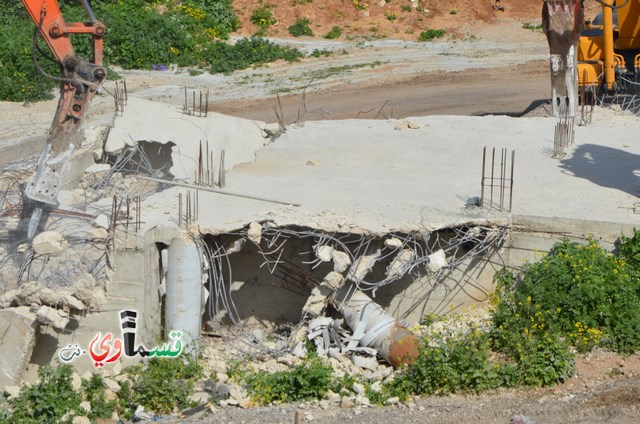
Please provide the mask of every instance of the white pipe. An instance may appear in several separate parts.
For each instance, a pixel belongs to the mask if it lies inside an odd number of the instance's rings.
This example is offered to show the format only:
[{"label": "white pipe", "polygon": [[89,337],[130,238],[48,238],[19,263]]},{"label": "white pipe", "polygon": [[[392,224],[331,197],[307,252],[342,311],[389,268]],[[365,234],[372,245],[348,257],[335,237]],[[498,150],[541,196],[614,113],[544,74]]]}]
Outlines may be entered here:
[{"label": "white pipe", "polygon": [[195,244],[179,237],[172,240],[168,249],[168,264],[166,288],[165,319],[165,341],[170,342],[169,337],[173,331],[179,331],[182,335],[181,340],[184,347],[183,351],[194,355],[199,349],[199,338],[201,327],[202,312],[201,308],[202,300],[202,278],[200,258],[200,254]]},{"label": "white pipe", "polygon": [[376,303],[368,296],[351,285],[346,284],[336,293],[333,303],[343,316],[347,324],[353,331],[352,339],[346,349],[352,349],[359,345],[375,348],[382,357],[395,367],[417,356],[417,340],[415,336],[407,331],[397,320],[385,312],[384,308]]}]

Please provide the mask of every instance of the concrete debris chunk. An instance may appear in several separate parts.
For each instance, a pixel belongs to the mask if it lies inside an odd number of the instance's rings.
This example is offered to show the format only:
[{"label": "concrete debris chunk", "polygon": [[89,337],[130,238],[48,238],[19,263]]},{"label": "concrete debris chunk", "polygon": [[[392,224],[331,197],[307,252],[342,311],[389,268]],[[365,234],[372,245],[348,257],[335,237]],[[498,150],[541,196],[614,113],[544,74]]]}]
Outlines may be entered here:
[{"label": "concrete debris chunk", "polygon": [[18,295],[18,290],[9,290],[0,296],[0,308],[4,309],[9,307],[13,305],[16,299],[17,293]]},{"label": "concrete debris chunk", "polygon": [[302,358],[306,357],[307,353],[307,349],[304,343],[302,342],[298,342],[292,351],[292,354],[297,357]]},{"label": "concrete debris chunk", "polygon": [[344,276],[340,273],[333,271],[325,276],[323,280],[323,284],[335,291],[339,289],[343,285],[345,280]]},{"label": "concrete debris chunk", "polygon": [[315,249],[315,254],[318,259],[323,262],[328,262],[332,260],[333,255],[333,247],[326,245],[322,245],[320,246],[316,246]]},{"label": "concrete debris chunk", "polygon": [[71,376],[71,382],[72,388],[74,391],[78,391],[81,389],[82,385],[82,379],[78,373],[74,371]]},{"label": "concrete debris chunk", "polygon": [[60,294],[51,289],[47,287],[40,287],[39,293],[40,303],[44,305],[51,306],[57,306],[60,301]]},{"label": "concrete debris chunk", "polygon": [[21,389],[21,387],[16,385],[6,385],[4,388],[4,394],[7,395],[8,399],[10,400],[14,399],[19,396]]},{"label": "concrete debris chunk", "polygon": [[401,130],[414,129],[419,129],[420,125],[414,122],[407,120],[403,120],[403,121],[397,124],[394,128],[396,130],[403,131]]},{"label": "concrete debris chunk", "polygon": [[15,295],[14,300],[18,305],[25,306],[29,306],[33,304],[41,304],[40,293],[42,287],[38,285],[35,281],[29,281],[22,284],[18,290],[18,293]]},{"label": "concrete debris chunk", "polygon": [[346,271],[352,263],[350,257],[347,253],[334,249],[332,252],[332,259],[334,263],[334,271],[338,273],[342,273]]},{"label": "concrete debris chunk", "polygon": [[91,424],[91,420],[88,417],[84,416],[76,416],[71,420],[72,424]]},{"label": "concrete debris chunk", "polygon": [[372,269],[376,261],[381,255],[380,249],[375,253],[370,255],[366,255],[362,256],[357,260],[352,265],[347,275],[348,279],[357,283],[363,281],[366,276]]},{"label": "concrete debris chunk", "polygon": [[20,384],[22,376],[31,357],[36,339],[36,331],[37,323],[34,315],[28,312],[29,307],[17,307],[8,309],[0,310],[0,387],[6,387]]},{"label": "concrete debris chunk", "polygon": [[312,290],[310,295],[305,304],[302,310],[312,316],[317,316],[321,315],[325,308],[328,302],[328,296],[334,292],[331,288],[323,286],[315,286]]},{"label": "concrete debris chunk", "polygon": [[239,239],[225,249],[227,254],[230,254],[240,252],[244,246],[246,241],[245,239]]},{"label": "concrete debris chunk", "polygon": [[47,306],[41,306],[36,315],[37,321],[44,325],[50,325],[59,330],[64,330],[69,322],[69,318],[67,314],[62,311],[57,310]]},{"label": "concrete debris chunk", "polygon": [[119,383],[114,380],[109,378],[104,378],[104,383],[107,388],[115,393],[119,393],[121,389],[121,387]]},{"label": "concrete debris chunk", "polygon": [[354,382],[352,386],[352,390],[358,395],[364,395],[366,392],[364,385],[360,384],[362,383]]},{"label": "concrete debris chunk", "polygon": [[378,367],[378,362],[375,357],[369,356],[354,355],[352,357],[352,361],[354,365],[360,368],[367,369],[371,371],[376,371]]},{"label": "concrete debris chunk", "polygon": [[84,303],[76,297],[72,295],[65,295],[61,300],[62,304],[76,310],[82,311],[86,309],[86,307]]},{"label": "concrete debris chunk", "polygon": [[82,401],[79,406],[80,408],[85,410],[87,413],[90,412],[91,412],[91,406],[90,402],[86,401]]},{"label": "concrete debris chunk", "polygon": [[261,241],[262,227],[262,225],[256,222],[252,222],[249,226],[249,228],[247,232],[247,237],[253,242],[257,245],[259,245]]},{"label": "concrete debris chunk", "polygon": [[405,275],[411,266],[416,256],[415,252],[411,249],[404,249],[397,254],[397,255],[388,267],[387,270],[387,277],[393,280],[398,279]]},{"label": "concrete debris chunk", "polygon": [[391,238],[385,239],[385,247],[392,248],[400,248],[402,245],[402,241],[397,238],[393,237]]},{"label": "concrete debris chunk", "polygon": [[110,226],[110,222],[109,217],[105,214],[100,214],[95,218],[94,223],[97,226],[104,229],[108,229]]},{"label": "concrete debris chunk", "polygon": [[444,267],[448,266],[445,253],[443,249],[441,249],[428,256],[429,261],[427,267],[429,271],[433,272],[437,272]]},{"label": "concrete debris chunk", "polygon": [[37,235],[32,242],[32,247],[36,254],[41,255],[57,256],[64,252],[67,248],[68,244],[60,233],[56,231],[46,231]]},{"label": "concrete debris chunk", "polygon": [[230,398],[234,399],[237,401],[244,399],[248,397],[248,394],[245,389],[241,387],[236,384],[233,384],[228,386],[228,390]]},{"label": "concrete debris chunk", "polygon": [[88,239],[91,240],[106,240],[108,237],[108,231],[104,228],[99,227],[101,228],[92,228],[88,233]]}]

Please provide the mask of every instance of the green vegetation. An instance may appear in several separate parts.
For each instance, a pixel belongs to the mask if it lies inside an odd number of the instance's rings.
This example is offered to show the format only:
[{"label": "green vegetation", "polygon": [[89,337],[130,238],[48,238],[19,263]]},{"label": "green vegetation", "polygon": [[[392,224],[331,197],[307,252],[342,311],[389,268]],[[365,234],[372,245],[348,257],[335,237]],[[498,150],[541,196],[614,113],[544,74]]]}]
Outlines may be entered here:
[{"label": "green vegetation", "polygon": [[105,397],[105,392],[106,386],[101,376],[94,373],[89,380],[82,380],[82,391],[84,399],[91,403],[91,411],[87,411],[82,414],[93,420],[100,418],[110,418],[116,409],[116,401],[114,400],[107,401]]},{"label": "green vegetation", "polygon": [[264,371],[247,373],[244,377],[244,381],[247,385],[248,391],[252,398],[262,404],[287,402],[310,399],[320,399],[336,384],[332,376],[333,368],[326,364],[318,357],[312,356],[304,363],[294,367],[290,370],[270,373]]},{"label": "green vegetation", "polygon": [[[171,413],[176,408],[181,409],[192,406],[188,399],[194,390],[194,384],[197,379],[202,377],[203,370],[198,362],[185,357],[176,359],[172,358],[154,358],[140,365],[128,368],[126,371],[131,381],[131,386],[124,389],[128,393],[127,400],[131,402],[130,406],[133,411],[138,404],[144,406],[146,410],[161,414]],[[121,395],[121,399],[126,398]]]},{"label": "green vegetation", "polygon": [[320,50],[318,49],[314,49],[310,55],[311,56],[316,58],[323,57],[327,57],[332,55],[332,53],[330,50],[324,49]]},{"label": "green vegetation", "polygon": [[393,21],[397,19],[399,13],[390,11],[385,11],[385,18],[390,21]]},{"label": "green vegetation", "polygon": [[310,22],[307,18],[298,18],[294,24],[288,27],[288,31],[291,35],[295,37],[306,36],[313,36],[314,34],[309,26]]},{"label": "green vegetation", "polygon": [[[491,329],[483,332],[475,328],[461,337],[454,337],[450,334],[423,339],[420,357],[385,387],[386,394],[404,397],[410,394],[423,394],[459,392],[476,392],[495,387],[530,386],[548,386],[565,380],[572,374],[575,357],[569,346],[585,353],[600,345],[624,354],[630,354],[640,350],[640,232],[634,231],[633,237],[623,237],[617,255],[604,251],[593,239],[584,244],[562,240],[555,244],[550,253],[535,264],[527,264],[515,271],[502,271],[496,275],[498,286],[493,301]],[[430,324],[435,317],[428,317],[426,324]]]},{"label": "green vegetation", "polygon": [[542,29],[542,25],[541,24],[535,25],[529,22],[525,22],[524,24],[523,22],[522,28],[525,29],[533,31],[537,31]]},{"label": "green vegetation", "polygon": [[418,42],[424,42],[433,40],[439,38],[443,37],[445,34],[445,30],[429,29],[425,31],[422,31],[419,35],[417,39]]},{"label": "green vegetation", "polygon": [[[69,365],[62,365],[55,368],[44,366],[38,370],[39,379],[37,383],[23,388],[18,397],[7,405],[0,405],[0,421],[9,424],[70,423],[75,416],[85,416],[94,421],[99,418],[110,418],[115,410],[121,418],[131,419],[137,406],[142,405],[146,410],[159,414],[166,414],[185,407],[193,406],[187,399],[193,392],[195,381],[202,377],[202,367],[197,361],[186,358],[175,359],[155,358],[144,363],[125,370],[126,379],[120,383],[121,387],[116,399],[107,400],[105,393],[106,387],[101,376],[94,374],[89,380],[82,380],[81,390],[74,391],[72,383],[73,368]],[[87,411],[80,407],[81,401],[89,401],[92,410]]]},{"label": "green vegetation", "polygon": [[253,65],[259,65],[277,60],[295,61],[303,56],[299,50],[288,47],[283,47],[262,38],[253,37],[239,40],[234,46],[221,42],[214,43],[203,52],[203,57],[210,65],[209,72],[216,73],[229,73],[239,69],[244,69]]},{"label": "green vegetation", "polygon": [[564,240],[556,244],[550,253],[537,263],[524,266],[517,275],[507,272],[500,274],[499,280],[503,296],[510,301],[496,310],[497,324],[510,325],[516,314],[529,313],[535,307],[542,311],[556,312],[547,319],[550,332],[556,332],[567,337],[572,343],[583,350],[599,342],[606,343],[612,350],[622,353],[631,353],[640,349],[640,283],[637,253],[640,248],[640,237],[636,231],[632,238],[623,238],[618,255],[611,255],[591,240],[585,245]]},{"label": "green vegetation", "polygon": [[42,367],[38,370],[39,382],[33,385],[23,388],[19,396],[12,403],[13,412],[7,419],[7,424],[35,424],[45,422],[51,422],[70,423],[74,415],[80,415],[79,406],[82,400],[80,394],[73,390],[71,378],[72,370],[71,366],[60,366],[55,369],[48,367]]},{"label": "green vegetation", "polygon": [[342,34],[342,29],[338,26],[333,26],[331,30],[324,36],[324,38],[329,39],[335,39],[339,38]]},{"label": "green vegetation", "polygon": [[[104,55],[107,66],[114,65],[127,69],[147,69],[174,64],[179,66],[226,73],[275,60],[295,60],[302,56],[297,50],[281,47],[267,41],[256,38],[242,40],[234,45],[224,42],[232,32],[239,28],[240,23],[232,8],[232,0],[186,0],[178,3],[171,0],[159,0],[152,3],[146,0],[129,0],[125,2],[100,1],[92,4],[95,14],[106,26],[104,46]],[[21,4],[5,0],[0,9],[0,72],[0,100],[21,101],[34,101],[53,98],[53,89],[59,84],[39,74],[31,60],[31,49],[34,25]],[[82,8],[77,2],[61,1],[60,6],[66,21],[85,21],[86,17]],[[263,7],[254,11],[254,22],[264,29],[276,22],[269,8]],[[73,35],[74,48],[79,56],[87,58],[91,56],[90,37]],[[39,56],[39,63],[49,73],[55,75],[59,73],[57,65]],[[39,43],[43,50],[49,50],[41,39]]]},{"label": "green vegetation", "polygon": [[261,36],[265,34],[267,29],[271,26],[275,24],[277,21],[273,15],[270,7],[266,6],[263,6],[254,10],[250,18],[252,23],[260,28],[256,34]]}]

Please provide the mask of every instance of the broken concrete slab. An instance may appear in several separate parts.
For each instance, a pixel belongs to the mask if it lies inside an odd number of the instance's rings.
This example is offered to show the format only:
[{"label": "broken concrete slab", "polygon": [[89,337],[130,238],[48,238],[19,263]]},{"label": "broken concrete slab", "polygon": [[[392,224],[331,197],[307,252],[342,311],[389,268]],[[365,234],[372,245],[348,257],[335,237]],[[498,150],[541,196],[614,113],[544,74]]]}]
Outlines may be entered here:
[{"label": "broken concrete slab", "polygon": [[214,154],[215,160],[219,160],[221,150],[225,149],[225,169],[231,169],[235,164],[254,161],[255,151],[264,146],[267,140],[263,137],[261,129],[265,127],[266,123],[231,117],[208,111],[208,117],[199,117],[183,114],[179,109],[172,105],[136,98],[129,98],[126,113],[118,119],[117,124],[111,129],[105,148],[106,152],[116,152],[140,140],[153,141],[163,144],[171,142],[175,144],[172,155],[174,160],[170,172],[177,178],[193,178],[196,169],[199,150],[199,142],[208,143],[210,151]]},{"label": "broken concrete slab", "polygon": [[37,324],[35,315],[29,312],[29,307],[19,307],[0,310],[0,386],[5,390],[6,386],[12,386],[21,384],[22,375],[31,357],[33,349],[35,345]]},{"label": "broken concrete slab", "polygon": [[56,231],[46,231],[37,235],[32,242],[32,247],[37,255],[42,255],[56,256],[67,250],[68,244],[60,233]]}]

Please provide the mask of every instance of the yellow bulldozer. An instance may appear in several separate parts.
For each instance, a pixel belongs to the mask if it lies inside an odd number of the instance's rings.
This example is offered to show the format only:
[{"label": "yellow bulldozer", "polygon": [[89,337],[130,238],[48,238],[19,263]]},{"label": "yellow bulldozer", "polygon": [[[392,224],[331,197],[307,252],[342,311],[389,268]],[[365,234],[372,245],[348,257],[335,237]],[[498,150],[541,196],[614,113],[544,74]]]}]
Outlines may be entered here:
[{"label": "yellow bulldozer", "polygon": [[549,42],[552,89],[553,115],[558,116],[564,115],[575,116],[577,109],[579,92],[590,91],[596,94],[602,93],[617,94],[628,90],[637,85],[640,74],[640,0],[593,0],[601,5],[601,12],[593,19],[584,19],[584,0],[544,0],[542,15],[543,30]]}]

